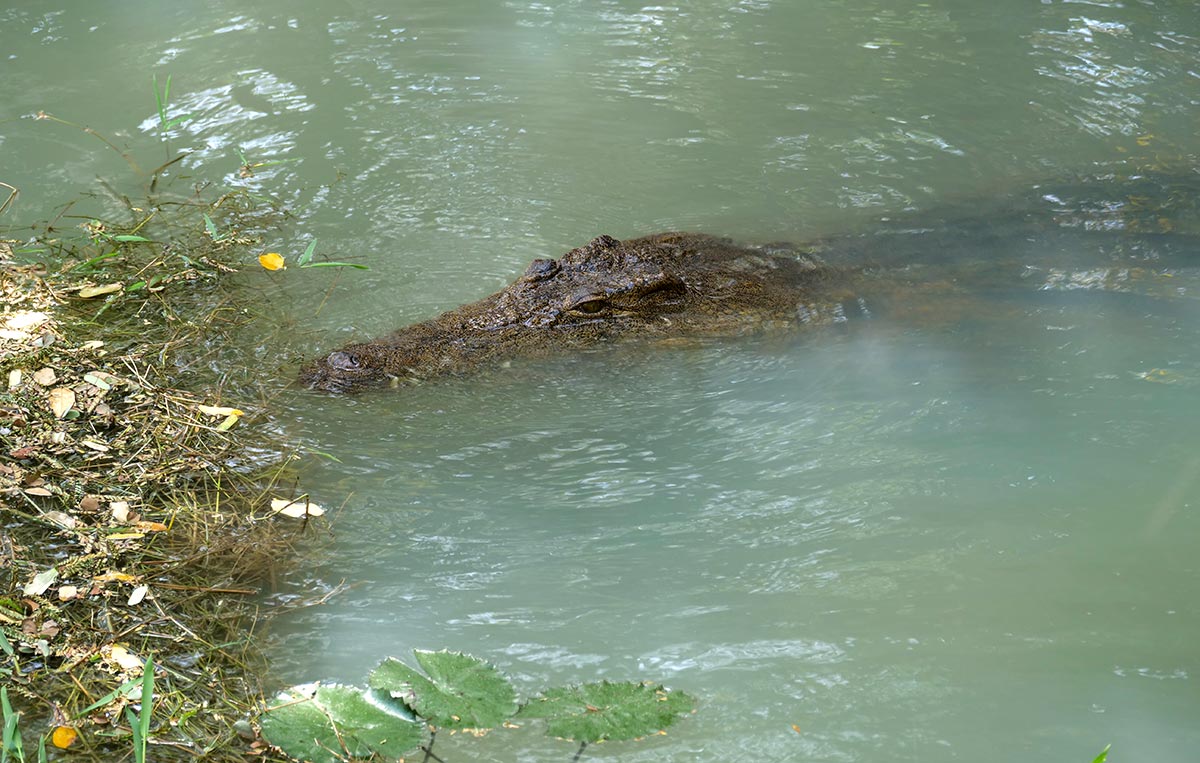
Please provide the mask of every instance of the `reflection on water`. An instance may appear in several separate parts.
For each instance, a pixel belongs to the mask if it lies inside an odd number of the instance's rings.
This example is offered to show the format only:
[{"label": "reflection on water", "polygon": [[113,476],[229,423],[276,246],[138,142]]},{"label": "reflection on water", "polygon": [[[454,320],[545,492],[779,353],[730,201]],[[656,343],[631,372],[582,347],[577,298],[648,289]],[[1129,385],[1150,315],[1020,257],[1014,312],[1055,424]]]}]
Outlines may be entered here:
[{"label": "reflection on water", "polygon": [[[268,248],[299,253],[313,236],[333,259],[362,258],[369,273],[246,274],[273,308],[296,313],[303,355],[385,331],[498,289],[536,256],[554,256],[595,236],[696,228],[749,241],[816,241],[830,259],[879,263],[900,297],[861,320],[810,334],[668,348],[631,346],[505,368],[391,394],[342,399],[296,393],[276,411],[278,424],[302,443],[340,459],[315,463],[304,484],[327,505],[340,504],[333,546],[274,596],[295,605],[349,584],[326,604],[285,614],[273,632],[280,678],[360,681],[376,659],[420,646],[466,649],[497,661],[529,693],[548,683],[638,677],[664,680],[703,699],[699,714],[663,739],[587,750],[592,760],[953,760],[1007,755],[1042,760],[1089,760],[1107,741],[1132,760],[1188,760],[1197,748],[1195,501],[1200,479],[1194,448],[1199,371],[1196,195],[1129,180],[1149,169],[1194,173],[1200,9],[1194,2],[796,2],[728,0],[662,7],[631,2],[373,2],[300,5],[272,0],[255,4],[19,4],[0,10],[0,100],[9,116],[43,111],[89,124],[152,168],[186,150],[176,171],[281,197],[299,214],[296,228]],[[23,190],[16,215],[38,217],[99,177],[126,177],[123,158],[47,121],[0,120],[0,180]],[[562,760],[563,748],[518,732],[437,744],[446,760]],[[159,141],[150,75],[174,75],[168,117],[190,116]],[[1112,190],[1083,201],[1070,195],[1072,177],[1109,176]]]}]

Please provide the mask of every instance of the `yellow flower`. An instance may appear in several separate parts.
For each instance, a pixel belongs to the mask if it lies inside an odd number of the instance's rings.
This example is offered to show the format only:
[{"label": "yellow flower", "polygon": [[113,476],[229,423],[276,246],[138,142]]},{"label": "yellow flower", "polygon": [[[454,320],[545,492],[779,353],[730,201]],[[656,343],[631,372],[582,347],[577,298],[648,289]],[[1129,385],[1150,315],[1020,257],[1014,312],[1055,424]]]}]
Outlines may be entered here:
[{"label": "yellow flower", "polygon": [[77,731],[73,728],[66,726],[57,726],[52,733],[52,742],[54,746],[60,749],[67,749],[76,739],[78,735]]},{"label": "yellow flower", "polygon": [[278,253],[273,252],[270,252],[259,255],[258,260],[263,268],[270,271],[275,271],[285,269],[286,265],[284,258]]}]

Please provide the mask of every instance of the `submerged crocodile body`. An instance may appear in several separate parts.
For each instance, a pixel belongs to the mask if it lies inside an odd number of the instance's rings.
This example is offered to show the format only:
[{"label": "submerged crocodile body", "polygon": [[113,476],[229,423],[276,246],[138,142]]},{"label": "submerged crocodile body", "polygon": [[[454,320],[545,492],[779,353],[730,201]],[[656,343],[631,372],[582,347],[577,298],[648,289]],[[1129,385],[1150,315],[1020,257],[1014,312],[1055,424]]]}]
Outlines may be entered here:
[{"label": "submerged crocodile body", "polygon": [[[1050,289],[1083,287],[1126,292],[1131,272],[1178,255],[1192,268],[1200,254],[1195,227],[1200,216],[1200,174],[1192,170],[1181,178],[1133,177],[1115,185],[1107,180],[1055,187],[1034,186],[1032,195],[1014,204],[1011,199],[990,207],[976,203],[958,218],[925,216],[920,222],[892,221],[869,233],[820,242],[801,249],[784,246],[751,247],[704,234],[664,233],[621,241],[603,235],[557,259],[535,259],[520,278],[495,294],[370,341],[349,344],[303,367],[299,380],[309,387],[330,392],[350,392],[482,368],[503,359],[589,347],[628,337],[659,338],[733,336],[796,325],[829,323],[891,303],[913,316],[941,310],[937,299],[969,283],[969,300],[991,286]],[[1057,258],[1051,265],[1028,263],[1023,247],[1032,241]],[[1089,259],[1089,270],[1058,267],[1079,252]]]},{"label": "submerged crocodile body", "polygon": [[729,240],[701,234],[665,233],[621,241],[603,235],[557,259],[535,259],[520,278],[493,295],[368,342],[349,344],[304,367],[300,381],[313,388],[334,392],[347,392],[473,369],[492,360],[611,341],[628,336],[653,337],[719,336],[744,334],[800,322],[817,323],[838,319],[845,303],[855,301],[850,271],[829,266],[816,257],[773,249],[738,246]]}]

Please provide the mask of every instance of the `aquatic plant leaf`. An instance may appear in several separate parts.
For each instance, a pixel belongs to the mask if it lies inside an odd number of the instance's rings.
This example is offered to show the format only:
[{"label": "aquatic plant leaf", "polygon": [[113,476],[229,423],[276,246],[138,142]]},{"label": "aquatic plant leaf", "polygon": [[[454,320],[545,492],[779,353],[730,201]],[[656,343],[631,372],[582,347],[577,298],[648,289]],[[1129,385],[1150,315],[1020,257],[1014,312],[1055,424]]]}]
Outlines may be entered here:
[{"label": "aquatic plant leaf", "polygon": [[424,726],[416,722],[401,704],[379,693],[348,686],[311,684],[289,688],[280,694],[260,717],[263,737],[291,757],[313,763],[335,763],[346,759],[367,758],[376,755],[396,759],[419,746],[424,738]]},{"label": "aquatic plant leaf", "polygon": [[464,729],[483,730],[494,728],[511,718],[517,709],[516,694],[508,679],[493,666],[475,657],[457,652],[415,650],[414,654],[419,665],[428,674],[428,678],[396,659],[388,658],[370,674],[368,681],[373,688],[388,692],[436,727],[458,730]]},{"label": "aquatic plant leaf", "polygon": [[1094,759],[1093,763],[1106,763],[1107,756],[1111,748],[1111,743],[1104,748],[1098,756]]},{"label": "aquatic plant leaf", "polygon": [[604,740],[619,741],[639,738],[666,728],[676,721],[679,716],[693,712],[695,700],[683,692],[669,691],[660,685],[632,682],[615,683],[604,681],[577,686],[549,690],[522,707],[517,719],[541,719],[547,721],[547,735],[574,741],[592,743]]}]

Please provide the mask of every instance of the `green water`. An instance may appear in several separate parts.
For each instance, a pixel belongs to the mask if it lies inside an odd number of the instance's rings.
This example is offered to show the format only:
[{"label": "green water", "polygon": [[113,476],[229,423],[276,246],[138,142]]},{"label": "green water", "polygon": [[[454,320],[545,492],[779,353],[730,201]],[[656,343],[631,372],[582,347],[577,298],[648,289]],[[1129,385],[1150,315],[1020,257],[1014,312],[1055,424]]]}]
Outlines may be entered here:
[{"label": "green water", "polygon": [[[1192,761],[1200,754],[1198,607],[1200,308],[1195,239],[1078,230],[1048,239],[1002,228],[986,255],[1035,265],[1023,287],[923,314],[884,316],[815,333],[662,349],[635,347],[525,364],[394,393],[342,399],[297,392],[280,400],[273,421],[291,440],[341,459],[311,463],[303,487],[336,512],[333,545],[268,599],[294,607],[272,627],[272,656],[281,681],[360,680],[379,658],[420,647],[464,649],[497,662],[527,694],[550,683],[639,677],[663,681],[700,697],[700,712],[661,739],[588,749],[587,759],[633,761],[1089,760],[1111,741],[1115,760]],[[535,256],[553,256],[594,237],[693,228],[760,242],[870,231],[882,218],[952,208],[990,215],[990,200],[1079,176],[1113,176],[1110,222],[1131,202],[1118,180],[1150,167],[1187,174],[1200,151],[1200,11],[1193,2],[729,1],[655,7],[626,2],[354,2],[16,4],[0,11],[0,179],[23,192],[8,218],[29,219],[129,169],[117,154],[81,131],[20,116],[43,110],[103,132],[148,168],[189,149],[177,172],[285,197],[300,219],[266,248],[297,254],[314,235],[327,255],[369,263],[370,272],[247,273],[267,304],[297,318],[297,353],[309,355],[431,315],[506,284]],[[437,743],[447,762],[567,760],[574,749],[525,731]],[[1148,268],[1152,276],[1127,292],[1064,288],[1087,282],[1087,260]],[[173,74],[171,113],[192,115],[159,146],[150,74]],[[979,252],[967,229],[960,244],[927,252],[942,267]],[[287,160],[240,179],[238,147],[253,161]],[[346,581],[349,587],[319,606],[301,607]],[[1195,214],[1173,222],[1195,234]]]}]

